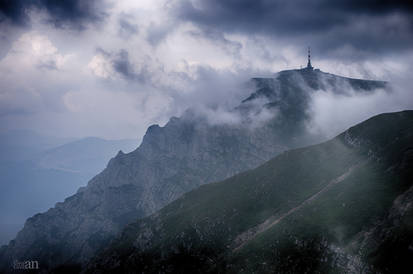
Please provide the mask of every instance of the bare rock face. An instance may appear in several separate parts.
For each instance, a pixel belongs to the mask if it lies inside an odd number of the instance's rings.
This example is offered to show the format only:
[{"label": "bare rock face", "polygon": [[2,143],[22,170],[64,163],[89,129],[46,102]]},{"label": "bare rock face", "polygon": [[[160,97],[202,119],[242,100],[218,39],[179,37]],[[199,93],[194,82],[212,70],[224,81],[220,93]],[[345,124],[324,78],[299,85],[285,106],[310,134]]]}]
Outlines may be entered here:
[{"label": "bare rock face", "polygon": [[204,122],[196,123],[194,121],[174,118],[163,128],[156,125],[149,128],[140,147],[132,153],[126,154],[120,152],[109,163],[106,169],[90,181],[87,186],[43,214],[38,214],[28,219],[24,227],[15,240],[10,243],[7,254],[10,262],[15,258],[33,258],[49,266],[82,262],[92,256],[96,250],[103,248],[127,223],[138,218],[149,215],[193,188],[208,183],[229,177],[244,170],[254,167],[286,148],[272,143],[274,136],[254,136],[254,132],[249,129],[234,128],[229,126],[211,126]]},{"label": "bare rock face", "polygon": [[[23,229],[9,245],[0,250],[0,269],[8,269],[13,260],[38,260],[43,269],[50,269],[60,265],[82,264],[111,241],[125,225],[141,217],[148,216],[185,193],[201,185],[224,179],[238,173],[258,166],[286,149],[320,140],[318,136],[311,136],[304,131],[307,114],[307,106],[310,99],[306,91],[317,92],[323,89],[313,83],[318,83],[320,75],[307,75],[300,72],[291,71],[273,79],[255,79],[257,91],[243,102],[233,113],[241,116],[241,122],[237,124],[211,124],[204,118],[189,111],[180,118],[173,118],[163,127],[156,125],[149,127],[140,146],[133,152],[126,154],[120,151],[108,164],[105,170],[93,178],[85,188],[81,188],[77,193],[44,213],[38,214],[28,219]],[[381,82],[361,83],[359,89],[364,92],[371,91],[385,84]],[[274,114],[268,119],[259,123],[254,123],[259,113],[264,109]],[[295,79],[306,79],[312,83],[306,86],[294,81]],[[257,99],[264,100],[264,104],[255,104]]]}]

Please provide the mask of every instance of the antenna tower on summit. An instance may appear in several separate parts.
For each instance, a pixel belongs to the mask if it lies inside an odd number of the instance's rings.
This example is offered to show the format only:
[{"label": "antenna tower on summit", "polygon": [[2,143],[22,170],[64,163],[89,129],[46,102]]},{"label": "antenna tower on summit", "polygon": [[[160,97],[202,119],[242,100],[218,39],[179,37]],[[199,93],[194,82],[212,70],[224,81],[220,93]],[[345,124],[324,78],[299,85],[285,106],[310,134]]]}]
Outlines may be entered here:
[{"label": "antenna tower on summit", "polygon": [[308,58],[307,69],[311,69],[312,71],[313,68],[311,64],[311,60],[310,47],[308,47]]}]

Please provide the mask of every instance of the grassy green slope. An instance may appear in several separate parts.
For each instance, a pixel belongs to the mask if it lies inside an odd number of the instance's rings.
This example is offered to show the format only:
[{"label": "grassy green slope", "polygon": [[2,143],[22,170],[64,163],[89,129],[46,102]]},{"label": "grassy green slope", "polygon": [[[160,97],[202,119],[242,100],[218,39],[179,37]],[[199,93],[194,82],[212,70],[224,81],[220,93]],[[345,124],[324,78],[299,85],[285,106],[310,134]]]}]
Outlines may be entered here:
[{"label": "grassy green slope", "polygon": [[[340,254],[357,254],[358,248],[353,239],[371,227],[386,214],[396,197],[408,189],[412,181],[411,166],[404,163],[405,153],[413,144],[413,110],[395,113],[379,115],[352,128],[332,140],[322,144],[286,152],[253,170],[239,174],[225,181],[202,186],[172,203],[154,215],[130,225],[124,231],[120,239],[89,264],[89,270],[113,271],[186,272],[267,272],[271,271],[286,272],[322,272],[359,267],[370,268],[364,264]],[[273,221],[283,216],[274,226],[265,226],[265,221]],[[344,173],[348,175],[333,185]],[[245,237],[246,231],[250,231],[250,235]]]},{"label": "grassy green slope", "polygon": [[[386,250],[361,250],[361,246],[357,241],[363,233],[368,232],[369,228],[374,227],[383,219],[394,202],[395,198],[407,191],[413,184],[413,169],[410,152],[413,147],[413,123],[409,112],[403,113],[382,115],[374,118],[349,130],[350,134],[354,136],[364,136],[365,143],[358,150],[368,156],[369,161],[364,162],[354,170],[350,176],[340,183],[336,185],[310,204],[288,217],[281,223],[257,237],[236,254],[232,256],[233,260],[232,264],[234,269],[250,272],[260,270],[264,272],[271,271],[288,272],[287,269],[294,272],[308,269],[330,269],[334,263],[337,269],[343,271],[349,264],[357,273],[361,270],[392,272],[390,267],[397,267],[387,257],[386,268],[374,265],[373,256]],[[359,255],[366,261],[360,262],[355,258],[344,258],[331,250],[332,245],[341,248],[342,255],[347,254]],[[324,258],[324,262],[313,260],[316,255]],[[406,163],[406,154],[410,154],[410,163]],[[338,137],[344,138],[345,134]]]}]

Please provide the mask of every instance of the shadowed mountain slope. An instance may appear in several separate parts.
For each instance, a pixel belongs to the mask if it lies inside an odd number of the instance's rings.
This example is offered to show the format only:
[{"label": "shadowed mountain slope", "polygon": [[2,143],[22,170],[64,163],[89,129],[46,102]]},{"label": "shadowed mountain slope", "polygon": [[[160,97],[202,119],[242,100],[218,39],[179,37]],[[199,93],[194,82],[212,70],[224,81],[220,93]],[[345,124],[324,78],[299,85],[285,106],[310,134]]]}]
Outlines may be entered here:
[{"label": "shadowed mountain slope", "polygon": [[351,128],[328,142],[285,152],[255,169],[239,174],[221,182],[205,185],[184,195],[155,214],[127,226],[120,237],[105,251],[89,263],[87,273],[125,272],[166,273],[318,273],[337,272],[398,273],[409,265],[413,250],[413,179],[413,110],[379,115]]}]

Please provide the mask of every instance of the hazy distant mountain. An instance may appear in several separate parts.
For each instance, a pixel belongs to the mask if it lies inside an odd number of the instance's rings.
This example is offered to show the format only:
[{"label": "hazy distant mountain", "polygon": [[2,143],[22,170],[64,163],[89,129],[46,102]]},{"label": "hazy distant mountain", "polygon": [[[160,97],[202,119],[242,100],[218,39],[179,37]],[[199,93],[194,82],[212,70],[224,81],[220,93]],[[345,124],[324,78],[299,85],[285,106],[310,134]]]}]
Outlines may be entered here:
[{"label": "hazy distant mountain", "polygon": [[[0,133],[0,234],[0,245],[8,243],[23,226],[24,221],[30,216],[37,212],[45,210],[54,204],[57,200],[47,196],[48,192],[44,192],[45,189],[50,189],[54,194],[49,196],[61,196],[65,197],[83,184],[87,178],[82,178],[77,175],[53,172],[52,174],[45,170],[37,170],[33,169],[33,165],[30,161],[37,157],[46,150],[74,140],[67,138],[60,138],[42,135],[36,132],[29,130],[13,130]],[[61,182],[58,189],[52,187],[56,185],[56,179]],[[67,184],[76,187],[67,191]],[[46,185],[48,181],[53,182],[50,186]]]},{"label": "hazy distant mountain", "polygon": [[42,135],[34,131],[28,130],[13,130],[1,133],[0,134],[0,151],[2,152],[0,155],[0,164],[4,163],[19,162],[27,160],[31,160],[36,157],[42,152],[46,150],[69,142],[75,140],[68,138],[61,138],[44,135]]},{"label": "hazy distant mountain", "polygon": [[[149,127],[139,148],[128,154],[120,153],[110,161],[106,169],[90,181],[87,187],[80,189],[77,193],[43,214],[38,214],[27,220],[24,228],[17,237],[5,250],[4,256],[37,258],[45,268],[65,264],[75,264],[85,262],[119,233],[125,224],[152,213],[189,191],[201,185],[224,179],[259,165],[289,148],[320,141],[323,137],[313,135],[306,131],[306,124],[309,117],[307,113],[311,93],[325,92],[327,87],[334,92],[342,93],[351,87],[351,81],[361,81],[355,92],[374,92],[376,88],[385,88],[385,82],[356,80],[324,74],[318,71],[295,70],[278,73],[274,78],[262,78],[254,80],[257,88],[251,96],[229,114],[239,117],[239,123],[213,123],[195,111],[189,111],[179,118],[172,118],[163,128],[156,125]],[[263,90],[270,95],[263,97],[259,95]],[[328,76],[337,81],[329,84]],[[317,86],[306,84],[313,81],[317,82]]]},{"label": "hazy distant mountain", "polygon": [[130,139],[120,140],[106,140],[95,137],[89,137],[83,139],[68,143],[48,150],[42,153],[38,159],[36,159],[36,163],[40,168],[66,171],[76,173],[80,173],[91,176],[90,178],[103,170],[109,160],[119,151],[130,152],[138,147],[138,141]]},{"label": "hazy distant mountain", "polygon": [[[126,152],[134,150],[138,145],[138,140],[107,140],[91,137],[63,144],[60,142],[68,140],[44,136],[28,131],[19,131],[5,134],[1,136],[2,158],[0,165],[1,180],[0,185],[0,244],[7,244],[23,226],[25,220],[36,213],[44,211],[55,205],[55,203],[75,193],[78,188],[85,185],[94,175],[104,169],[109,159],[115,155],[120,149]],[[55,145],[59,146],[50,148]]]},{"label": "hazy distant mountain", "polygon": [[298,273],[403,273],[410,268],[413,252],[413,110],[379,115],[351,128],[330,141],[318,145],[287,151],[255,169],[239,174],[224,181],[203,186],[185,195],[153,215],[129,225],[124,229],[121,237],[89,264],[87,272],[94,273]]}]

